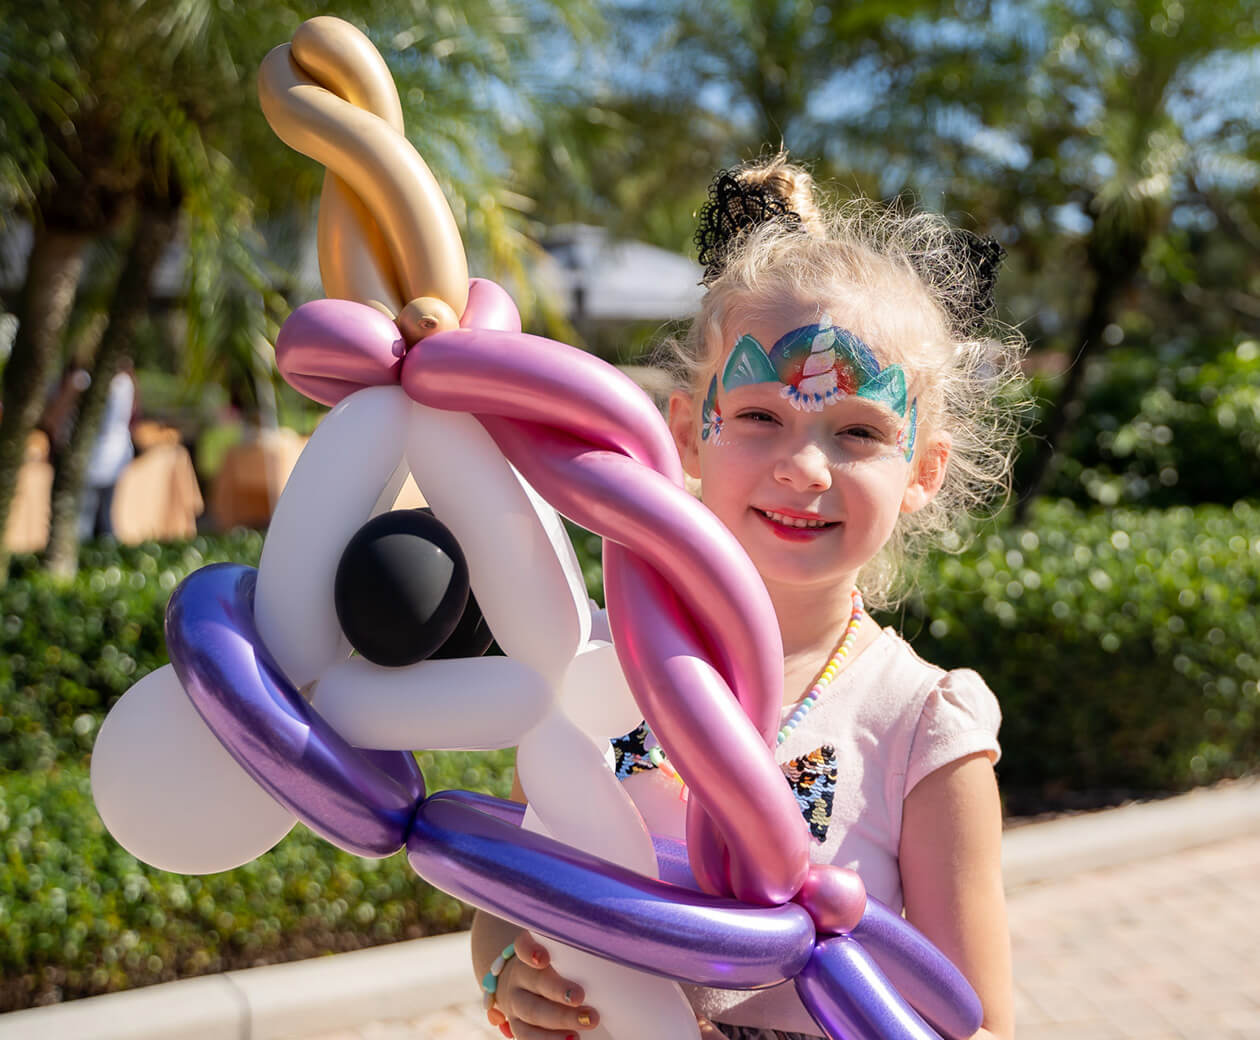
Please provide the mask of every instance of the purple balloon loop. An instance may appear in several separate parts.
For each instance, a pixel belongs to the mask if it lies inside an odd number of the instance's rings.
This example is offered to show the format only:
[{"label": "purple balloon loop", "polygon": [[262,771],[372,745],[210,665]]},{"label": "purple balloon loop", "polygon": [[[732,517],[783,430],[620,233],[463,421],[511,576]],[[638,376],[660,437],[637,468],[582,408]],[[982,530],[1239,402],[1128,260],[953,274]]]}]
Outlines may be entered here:
[{"label": "purple balloon loop", "polygon": [[527,806],[523,803],[500,798],[484,793],[458,789],[451,789],[441,792],[442,798],[462,804],[517,827],[522,825]]},{"label": "purple balloon loop", "polygon": [[984,1008],[974,990],[963,975],[936,946],[902,917],[877,900],[868,896],[866,909],[860,922],[849,935],[861,944],[908,1002],[944,1036],[957,1040],[972,1036],[982,1025]]},{"label": "purple balloon loop", "polygon": [[848,936],[834,936],[818,943],[807,965],[796,978],[795,985],[803,1003],[831,1040],[942,1040],[939,1036],[901,997],[858,943]]},{"label": "purple balloon loop", "polygon": [[196,709],[226,749],[260,786],[313,830],[344,850],[366,857],[383,857],[397,852],[405,842],[416,807],[425,795],[424,780],[412,755],[406,752],[362,751],[348,744],[294,688],[267,652],[253,618],[253,600],[257,571],[235,564],[213,564],[194,572],[175,589],[166,608],[165,633],[172,666]]},{"label": "purple balloon loop", "polygon": [[441,792],[421,803],[408,844],[408,857],[417,874],[432,885],[468,903],[590,953],[652,974],[701,985],[735,989],[764,988],[790,979],[805,966],[813,950],[814,926],[808,914],[795,904],[758,907],[689,890],[639,874],[477,810],[459,795]]}]

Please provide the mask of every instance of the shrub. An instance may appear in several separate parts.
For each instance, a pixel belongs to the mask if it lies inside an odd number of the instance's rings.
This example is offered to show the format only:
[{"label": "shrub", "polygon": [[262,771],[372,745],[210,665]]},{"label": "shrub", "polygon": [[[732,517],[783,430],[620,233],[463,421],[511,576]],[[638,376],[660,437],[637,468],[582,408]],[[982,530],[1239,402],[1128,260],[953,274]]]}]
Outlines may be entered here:
[{"label": "shrub", "polygon": [[900,624],[923,656],[945,667],[976,667],[998,694],[1003,710],[1001,781],[1009,799],[1030,791],[1042,797],[1111,787],[1152,791],[1177,790],[1242,773],[1260,766],[1260,695],[1257,690],[1257,582],[1260,572],[1260,508],[1240,501],[1231,508],[1210,506],[1162,511],[1113,510],[1086,512],[1066,502],[1041,507],[1030,527],[1000,530],[961,556],[941,555],[930,561],[919,596]]},{"label": "shrub", "polygon": [[1050,492],[1087,504],[1110,506],[1132,504],[1161,507],[1207,503],[1227,504],[1255,496],[1260,485],[1260,344],[1248,339],[1206,361],[1176,354],[1161,357],[1150,350],[1123,348],[1107,353],[1105,365],[1096,365],[1077,423],[1063,451],[1064,458]]},{"label": "shrub", "polygon": [[[79,578],[70,586],[56,586],[24,558],[0,596],[0,833],[7,864],[0,872],[0,1010],[208,972],[347,949],[463,927],[468,911],[416,879],[402,855],[371,862],[338,851],[300,825],[270,853],[237,870],[202,878],[180,878],[139,864],[106,835],[90,800],[86,766],[92,740],[108,706],[143,673],[165,662],[160,615],[169,590],[190,570],[212,560],[256,561],[261,541],[255,533],[165,547],[88,546]],[[1042,504],[1029,527],[999,529],[960,555],[938,554],[926,563],[918,596],[894,621],[926,658],[946,667],[971,666],[985,676],[1003,704],[1003,758],[999,770],[1008,806],[1019,812],[1100,788],[1163,792],[1240,774],[1260,765],[1256,602],[1260,563],[1260,507],[1239,501],[1233,507],[1085,510],[1069,503]],[[419,758],[430,790],[459,787],[508,793],[512,754],[425,752]],[[599,538],[573,530],[575,547],[592,594],[600,593]]]},{"label": "shrub", "polygon": [[168,661],[162,629],[164,605],[178,582],[206,563],[228,561],[257,565],[262,536],[250,530],[174,544],[149,543],[126,548],[107,541],[86,544],[81,551],[79,575],[68,584],[55,581],[38,568],[35,557],[19,557],[14,561],[8,583],[0,591],[0,770],[48,770],[56,763],[86,765],[96,730],[106,711],[136,680]]},{"label": "shrub", "polygon": [[[47,774],[8,774],[0,785],[0,833],[6,864],[0,875],[0,1012],[180,978],[341,951],[464,928],[470,923],[470,910],[417,878],[403,854],[369,861],[338,850],[299,824],[270,852],[235,870],[196,878],[170,874],[138,862],[107,835],[93,807],[87,772],[76,765]],[[430,791],[462,786],[506,796],[510,787],[511,752],[422,754],[420,758]]]}]

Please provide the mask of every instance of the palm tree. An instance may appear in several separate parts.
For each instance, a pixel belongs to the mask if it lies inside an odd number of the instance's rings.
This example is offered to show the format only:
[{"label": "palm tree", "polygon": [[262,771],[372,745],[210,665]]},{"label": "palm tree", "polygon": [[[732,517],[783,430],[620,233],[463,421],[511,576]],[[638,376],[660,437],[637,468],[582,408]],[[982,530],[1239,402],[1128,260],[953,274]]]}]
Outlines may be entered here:
[{"label": "palm tree", "polygon": [[827,104],[848,80],[873,67],[896,69],[907,60],[909,45],[899,27],[928,21],[950,6],[938,0],[886,0],[880,3],[812,5],[788,0],[668,0],[662,3],[619,4],[607,11],[613,43],[605,52],[585,55],[580,75],[568,75],[552,86],[555,98],[522,183],[524,193],[539,198],[538,216],[552,222],[587,220],[672,248],[689,250],[695,212],[716,169],[782,144],[801,160],[814,162],[822,175],[853,170],[852,150],[860,140],[861,119],[829,110]]},{"label": "palm tree", "polygon": [[1124,305],[1140,287],[1155,244],[1166,244],[1169,216],[1180,204],[1195,203],[1191,173],[1204,155],[1238,148],[1230,139],[1255,141],[1255,106],[1231,128],[1209,114],[1229,92],[1227,76],[1205,74],[1224,54],[1245,52],[1260,40],[1260,1],[1234,0],[1194,7],[1162,0],[1043,0],[1029,5],[978,5],[988,21],[955,19],[919,36],[905,89],[890,96],[871,122],[884,131],[885,155],[908,173],[906,185],[943,196],[945,207],[971,210],[985,225],[1002,230],[1015,267],[1038,298],[1028,322],[1036,333],[1041,315],[1062,315],[1065,332],[1043,325],[1046,337],[1062,341],[1073,361],[1037,426],[1033,454],[1023,469],[1019,517],[1049,484],[1062,443],[1074,420],[1086,375],[1116,335]]},{"label": "palm tree", "polygon": [[[133,5],[102,5],[83,0],[36,6],[6,0],[0,4],[0,55],[13,56],[34,48],[26,64],[36,97],[62,101],[60,119],[51,100],[29,150],[48,153],[47,175],[21,197],[37,230],[12,356],[5,372],[5,414],[0,430],[0,518],[8,514],[25,437],[38,416],[80,267],[82,246],[132,214],[130,256],[138,262],[168,230],[165,219],[154,222],[145,200],[176,200],[190,248],[187,301],[194,357],[227,342],[256,342],[256,336],[229,335],[210,344],[206,334],[224,331],[213,319],[229,296],[250,292],[276,310],[276,274],[263,259],[255,228],[267,216],[314,201],[322,171],[274,141],[257,109],[253,75],[266,49],[289,39],[301,18],[286,4],[223,5],[212,0],[151,0]],[[507,264],[520,254],[509,197],[491,187],[504,164],[490,143],[501,118],[491,99],[511,94],[523,76],[540,21],[578,8],[573,2],[544,6],[483,0],[413,5],[363,0],[338,5],[338,13],[361,21],[393,64],[411,125],[467,228],[471,254]],[[147,281],[126,264],[110,317],[120,332],[103,336],[101,364],[111,367],[149,293]],[[52,541],[54,566],[63,573],[72,570],[78,541],[66,531],[73,525],[77,464],[60,480]],[[85,406],[76,447],[86,452],[99,413]],[[0,578],[7,574],[7,557],[0,548]],[[261,312],[249,320],[265,328]],[[17,104],[9,91],[0,102]]]}]

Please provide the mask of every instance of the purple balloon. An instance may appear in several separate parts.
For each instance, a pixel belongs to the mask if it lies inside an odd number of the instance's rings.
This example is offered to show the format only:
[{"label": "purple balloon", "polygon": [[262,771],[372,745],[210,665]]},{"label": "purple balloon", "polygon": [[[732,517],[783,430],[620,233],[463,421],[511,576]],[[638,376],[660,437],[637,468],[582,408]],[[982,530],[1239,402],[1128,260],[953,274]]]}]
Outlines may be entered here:
[{"label": "purple balloon", "polygon": [[700,887],[692,872],[686,845],[679,839],[651,834],[660,878],[668,883],[699,891]]},{"label": "purple balloon", "polygon": [[168,603],[165,621],[166,640],[174,670],[200,715],[235,760],[273,797],[328,841],[359,856],[389,856],[403,847],[415,807],[425,794],[423,777],[411,754],[395,751],[361,752],[344,741],[300,695],[268,654],[252,618],[256,570],[233,564],[215,564],[196,571],[178,586]]},{"label": "purple balloon", "polygon": [[738,989],[764,988],[792,978],[809,961],[815,929],[807,913],[793,904],[762,908],[683,889],[636,873],[473,809],[460,797],[439,792],[418,808],[407,854],[417,874],[440,889],[475,906],[586,951],[653,974],[702,985]]},{"label": "purple balloon", "polygon": [[903,918],[875,899],[868,897],[866,910],[856,928],[850,933],[874,959],[896,988],[922,1016],[946,1037],[957,1040],[972,1036],[982,1026],[983,1008],[976,994],[964,976],[936,946]]},{"label": "purple balloon", "polygon": [[846,1040],[942,1040],[901,997],[854,939],[844,936],[834,936],[818,943],[807,965],[794,981],[804,1005],[830,1037]]},{"label": "purple balloon", "polygon": [[521,827],[527,806],[523,803],[509,800],[478,792],[456,789],[441,792],[443,798],[463,804],[517,827]]}]

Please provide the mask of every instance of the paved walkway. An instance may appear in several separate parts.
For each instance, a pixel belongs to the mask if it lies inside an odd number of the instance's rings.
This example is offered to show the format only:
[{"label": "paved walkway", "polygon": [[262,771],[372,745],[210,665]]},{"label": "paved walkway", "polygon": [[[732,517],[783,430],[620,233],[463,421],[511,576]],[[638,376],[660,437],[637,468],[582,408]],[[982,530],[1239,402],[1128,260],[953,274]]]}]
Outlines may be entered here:
[{"label": "paved walkway", "polygon": [[[1009,896],[1019,1040],[1260,1040],[1260,834],[1125,865],[1086,871],[1067,878],[1016,888]],[[319,1034],[307,1040],[491,1040],[502,1036],[488,1026],[478,1003],[468,1003],[408,1021],[376,1022],[354,1030]]]},{"label": "paved walkway", "polygon": [[1019,1040],[1173,1040],[1258,1040],[1260,1036],[1260,836],[1252,836],[1129,865],[1085,872],[1066,879],[1015,891],[1009,900],[1015,970]]}]

